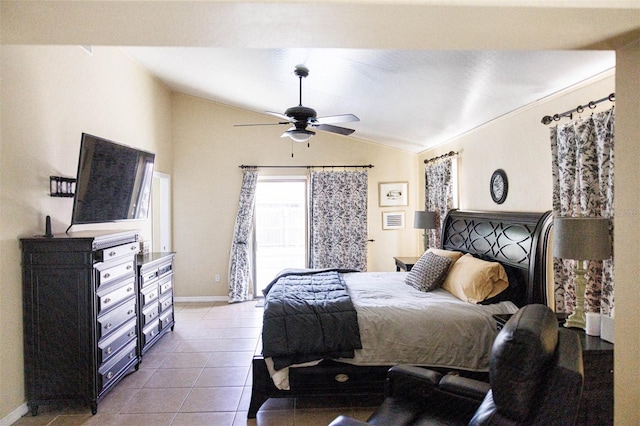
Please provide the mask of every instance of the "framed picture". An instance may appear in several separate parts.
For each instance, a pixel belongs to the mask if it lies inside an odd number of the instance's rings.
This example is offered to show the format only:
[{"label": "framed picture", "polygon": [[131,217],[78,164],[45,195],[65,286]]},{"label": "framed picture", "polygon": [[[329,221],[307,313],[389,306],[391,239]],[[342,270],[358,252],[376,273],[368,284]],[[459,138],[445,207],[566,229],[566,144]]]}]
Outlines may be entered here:
[{"label": "framed picture", "polygon": [[382,228],[383,230],[404,229],[405,227],[405,211],[394,211],[392,212],[382,212],[382,220],[383,218]]},{"label": "framed picture", "polygon": [[408,182],[388,182],[386,183],[379,183],[379,206],[383,207],[388,206],[408,206]]}]

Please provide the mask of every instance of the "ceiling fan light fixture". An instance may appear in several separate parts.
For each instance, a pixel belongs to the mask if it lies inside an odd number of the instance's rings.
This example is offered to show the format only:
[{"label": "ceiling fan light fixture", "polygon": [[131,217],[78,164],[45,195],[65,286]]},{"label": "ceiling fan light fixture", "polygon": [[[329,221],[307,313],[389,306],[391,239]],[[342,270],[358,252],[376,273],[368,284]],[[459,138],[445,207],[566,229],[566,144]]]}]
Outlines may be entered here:
[{"label": "ceiling fan light fixture", "polygon": [[293,141],[301,143],[306,142],[315,135],[315,132],[309,130],[303,129],[295,129],[291,130],[288,130],[285,134]]}]

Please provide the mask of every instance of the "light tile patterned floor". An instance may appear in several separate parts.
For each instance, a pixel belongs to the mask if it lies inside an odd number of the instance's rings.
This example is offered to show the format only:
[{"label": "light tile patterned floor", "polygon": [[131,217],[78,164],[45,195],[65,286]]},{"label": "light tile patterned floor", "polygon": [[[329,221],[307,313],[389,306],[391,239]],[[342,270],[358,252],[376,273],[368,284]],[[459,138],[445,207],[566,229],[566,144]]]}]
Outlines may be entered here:
[{"label": "light tile patterned floor", "polygon": [[263,405],[256,419],[246,420],[251,392],[251,360],[258,344],[262,321],[262,308],[253,301],[238,304],[216,303],[176,303],[176,325],[174,331],[164,336],[143,358],[139,370],[125,377],[98,405],[98,413],[93,416],[87,406],[40,406],[38,417],[27,414],[14,425],[169,425],[228,426],[247,425],[270,426],[305,426],[326,425],[341,413],[365,420],[375,408],[354,406],[351,400],[338,398],[322,399],[272,399]]}]

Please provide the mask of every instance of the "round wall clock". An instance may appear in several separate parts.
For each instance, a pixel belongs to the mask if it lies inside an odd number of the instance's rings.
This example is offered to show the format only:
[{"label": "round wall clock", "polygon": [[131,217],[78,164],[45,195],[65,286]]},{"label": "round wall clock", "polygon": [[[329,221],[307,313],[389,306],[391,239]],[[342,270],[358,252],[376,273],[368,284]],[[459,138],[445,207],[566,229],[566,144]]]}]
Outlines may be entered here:
[{"label": "round wall clock", "polygon": [[490,193],[492,198],[494,202],[498,204],[502,204],[506,200],[508,189],[508,183],[506,173],[501,169],[497,169],[492,175],[490,181]]}]

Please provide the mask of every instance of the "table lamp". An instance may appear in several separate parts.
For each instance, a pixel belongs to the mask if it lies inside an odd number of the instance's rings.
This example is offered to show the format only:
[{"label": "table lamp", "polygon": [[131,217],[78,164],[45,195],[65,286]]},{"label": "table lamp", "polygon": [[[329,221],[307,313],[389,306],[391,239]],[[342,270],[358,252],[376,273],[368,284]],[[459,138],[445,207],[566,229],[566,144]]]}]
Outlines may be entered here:
[{"label": "table lamp", "polygon": [[428,235],[427,230],[436,228],[436,213],[427,211],[415,211],[414,220],[414,229],[423,229],[424,231],[423,235],[424,247],[424,251],[428,250]]},{"label": "table lamp", "polygon": [[606,260],[612,255],[612,245],[609,230],[610,219],[599,217],[554,217],[553,247],[553,257],[576,260],[576,269],[575,290],[576,304],[574,312],[568,317],[565,326],[585,329],[586,323],[584,304],[584,297],[586,284],[585,275],[585,262],[592,260]]}]

